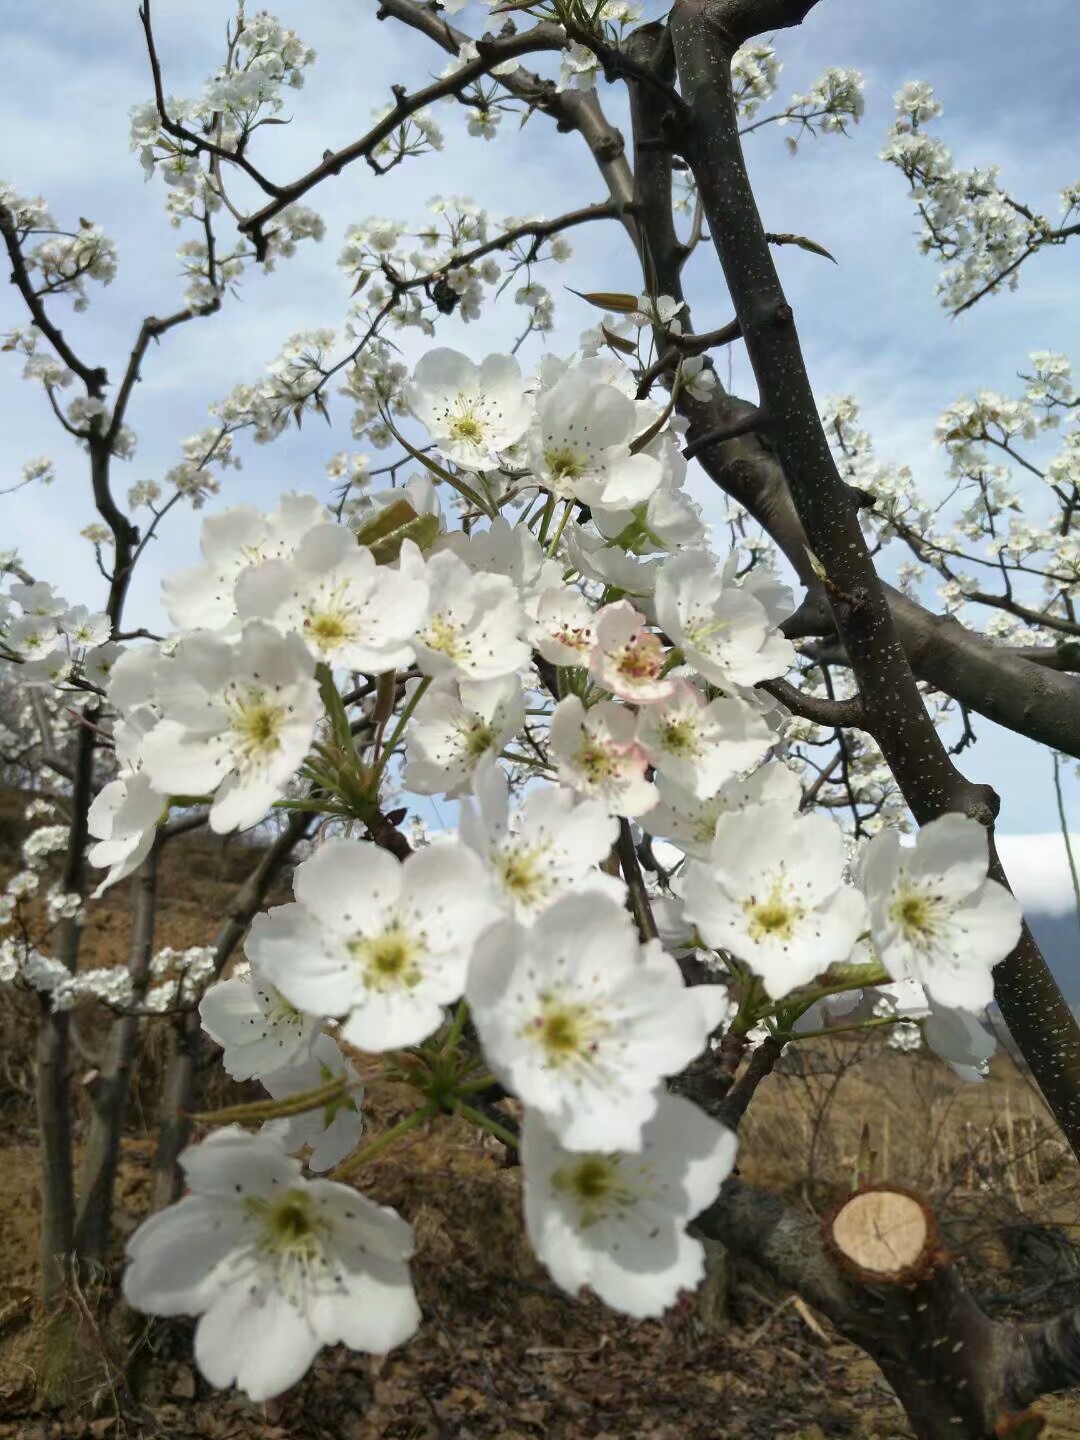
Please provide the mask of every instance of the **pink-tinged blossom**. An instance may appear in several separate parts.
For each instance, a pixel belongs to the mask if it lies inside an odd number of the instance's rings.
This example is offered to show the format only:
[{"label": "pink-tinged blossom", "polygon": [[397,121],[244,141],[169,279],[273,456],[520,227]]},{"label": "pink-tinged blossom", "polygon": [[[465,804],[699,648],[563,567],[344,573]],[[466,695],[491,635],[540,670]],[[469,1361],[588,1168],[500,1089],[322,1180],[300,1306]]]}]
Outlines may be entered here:
[{"label": "pink-tinged blossom", "polygon": [[666,699],[673,691],[675,682],[662,676],[666,655],[659,637],[648,629],[645,617],[626,599],[604,607],[596,614],[596,643],[589,662],[590,673],[597,684],[619,698],[632,703],[645,704]]},{"label": "pink-tinged blossom", "polygon": [[583,794],[603,801],[614,814],[633,816],[642,814],[657,802],[657,790],[646,777],[648,759],[636,736],[636,718],[631,710],[612,701],[601,701],[587,710],[578,696],[566,696],[556,707],[550,720],[549,751],[561,782]]}]

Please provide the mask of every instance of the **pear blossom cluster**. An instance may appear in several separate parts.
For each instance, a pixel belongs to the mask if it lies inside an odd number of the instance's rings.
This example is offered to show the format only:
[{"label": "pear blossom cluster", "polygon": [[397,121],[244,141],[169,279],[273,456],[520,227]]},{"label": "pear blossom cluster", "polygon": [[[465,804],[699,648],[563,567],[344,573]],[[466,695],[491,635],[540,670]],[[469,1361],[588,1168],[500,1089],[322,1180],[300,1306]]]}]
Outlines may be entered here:
[{"label": "pear blossom cluster", "polygon": [[923,252],[935,255],[943,267],[937,288],[943,304],[954,313],[1002,286],[1017,288],[1022,262],[1046,245],[1062,242],[1073,229],[1080,214],[1080,192],[1074,184],[1060,192],[1060,214],[1054,218],[1038,213],[1001,186],[999,166],[959,168],[944,142],[926,128],[942,115],[942,105],[926,82],[909,82],[895,95],[896,119],[880,157],[903,173],[922,221],[920,242]]},{"label": "pear blossom cluster", "polygon": [[[123,647],[112,641],[112,622],[105,612],[92,612],[84,605],[72,606],[47,582],[15,581],[0,598],[0,656],[18,665],[21,684],[54,686],[69,681],[85,688],[102,690]],[[12,610],[13,601],[19,610]]]},{"label": "pear blossom cluster", "polygon": [[[170,812],[201,807],[216,833],[254,828],[276,807],[321,811],[327,824],[293,877],[293,900],[254,916],[242,965],[223,978],[213,950],[158,955],[146,986],[92,971],[72,976],[43,950],[5,942],[4,973],[46,993],[58,1009],[95,999],[123,1012],[153,1014],[195,1006],[230,1075],[264,1085],[261,1130],[222,1129],[186,1152],[187,1198],[147,1222],[131,1240],[125,1294],[150,1313],[197,1315],[196,1359],[210,1380],[263,1399],[292,1383],[324,1344],[383,1351],[408,1339],[419,1321],[407,1264],[414,1244],[408,1224],[345,1184],[368,1145],[359,1062],[391,1065],[504,1135],[503,1122],[469,1106],[469,1095],[494,1085],[518,1107],[526,1232],[544,1265],[569,1294],[586,1286],[627,1315],[658,1315],[702,1279],[705,1256],[686,1225],[721,1194],[734,1161],[735,1137],[679,1093],[677,1077],[735,1021],[794,1036],[843,1003],[833,976],[850,973],[848,1013],[885,1006],[899,1034],[916,1020],[946,1060],[974,1076],[988,1053],[978,1015],[992,996],[992,970],[1020,934],[1017,904],[989,875],[986,835],[975,821],[950,815],[925,827],[912,847],[886,826],[855,853],[834,819],[806,811],[796,754],[806,726],[760,687],[790,670],[795,653],[780,629],[795,599],[769,567],[714,552],[700,512],[686,493],[679,421],[638,392],[621,354],[585,341],[578,357],[545,359],[530,376],[513,357],[430,350],[400,381],[385,423],[424,460],[414,476],[380,491],[365,460],[342,452],[330,469],[354,503],[331,510],[311,494],[286,494],[268,511],[236,505],[207,514],[199,559],[163,583],[172,634],[117,651],[102,686],[117,768],[91,805],[89,858],[107,888],[137,870]],[[6,650],[25,667],[33,624],[62,646],[110,642],[46,585],[11,585]],[[378,844],[390,805],[454,801],[457,823],[420,823],[390,849]],[[678,302],[650,295],[635,303],[630,327],[679,326]],[[43,864],[67,830],[50,822],[28,846]],[[1044,411],[1066,389],[1060,368],[1043,361]],[[214,1237],[193,1266],[182,1259],[194,1228]],[[688,983],[681,961],[703,960],[707,982]],[[271,1332],[269,1359],[238,1338]],[[837,413],[836,436],[851,441],[852,412]]]},{"label": "pear blossom cluster", "polygon": [[1070,364],[1066,355],[1034,351],[1019,374],[1024,388],[1015,396],[987,390],[957,400],[942,413],[933,438],[946,454],[951,485],[947,504],[929,505],[911,469],[880,462],[868,433],[858,424],[858,406],[850,396],[827,401],[824,418],[841,473],[863,496],[861,515],[864,527],[877,542],[901,547],[908,557],[899,563],[903,588],[917,598],[931,579],[945,608],[1001,642],[1050,645],[1072,632],[1072,609],[1080,576],[1080,563],[1072,519],[1080,492],[1080,437]]}]

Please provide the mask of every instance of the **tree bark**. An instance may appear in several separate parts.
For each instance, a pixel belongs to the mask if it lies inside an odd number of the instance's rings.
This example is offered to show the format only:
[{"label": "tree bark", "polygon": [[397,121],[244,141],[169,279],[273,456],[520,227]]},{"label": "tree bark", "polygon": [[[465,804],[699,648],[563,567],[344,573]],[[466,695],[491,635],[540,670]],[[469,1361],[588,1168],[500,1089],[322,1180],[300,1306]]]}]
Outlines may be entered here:
[{"label": "tree bark", "polygon": [[[876,1361],[896,1393],[919,1440],[998,1440],[1000,1424],[1019,1414],[1037,1393],[1034,1376],[1055,1373],[1060,1354],[1044,1334],[1048,1327],[1035,1327],[1052,1358],[1043,1369],[1030,1358],[1039,1345],[1013,1322],[994,1322],[979,1308],[941,1242],[934,1217],[923,1199],[886,1186],[849,1195],[822,1223],[796,1211],[774,1195],[730,1179],[713,1206],[696,1219],[695,1229],[762,1267],[779,1284],[798,1293]],[[869,1219],[880,1228],[856,1245],[860,1223],[837,1230],[850,1206],[867,1205],[875,1194],[883,1202]],[[898,1228],[880,1238],[889,1214],[909,1222],[912,1207],[926,1217],[921,1237],[913,1226],[904,1237]]]},{"label": "tree bark", "polygon": [[[174,1031],[173,1047],[166,1073],[154,1168],[153,1209],[159,1209],[177,1200],[183,1189],[178,1157],[189,1141],[191,1125],[187,1117],[196,1107],[198,1064],[201,1041],[201,1025],[198,1009],[194,1007],[179,1019]],[[215,939],[215,977],[220,976],[285,863],[314,823],[314,817],[303,812],[293,812],[282,834],[269,846],[234,899],[228,916]]]},{"label": "tree bark", "polygon": [[[41,1292],[46,1304],[54,1303],[64,1290],[67,1269],[74,1244],[75,1207],[72,1144],[69,1017],[64,1011],[53,1011],[45,994],[41,999],[41,1014],[37,1045],[36,1105],[41,1157],[42,1189],[40,1241]],[[71,798],[72,822],[61,883],[65,894],[83,894],[85,869],[86,821],[93,781],[94,732],[95,710],[77,736]],[[77,968],[81,929],[77,917],[61,921],[57,934],[57,957],[72,974]]]},{"label": "tree bark", "polygon": [[[137,1048],[141,1021],[139,1015],[130,1013],[118,1016],[112,1024],[104,1058],[93,1099],[94,1111],[84,1160],[75,1233],[76,1252],[81,1262],[101,1265],[106,1258],[111,1225],[114,1189],[123,1130],[127,1115],[131,1076]],[[138,1008],[145,997],[153,954],[157,895],[157,871],[160,846],[159,840],[132,879],[133,900],[133,927],[129,967],[132,1006]]]}]

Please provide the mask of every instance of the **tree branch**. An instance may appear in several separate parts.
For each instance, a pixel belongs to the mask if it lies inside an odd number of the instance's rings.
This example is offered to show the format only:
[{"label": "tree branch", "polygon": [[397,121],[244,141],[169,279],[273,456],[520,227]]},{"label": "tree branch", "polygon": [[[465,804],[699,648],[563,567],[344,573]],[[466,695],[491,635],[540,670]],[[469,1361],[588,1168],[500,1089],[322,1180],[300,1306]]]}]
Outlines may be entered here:
[{"label": "tree branch", "polygon": [[[393,87],[395,102],[393,109],[364,135],[339,151],[330,153],[316,166],[292,183],[274,188],[274,198],[261,209],[240,223],[239,229],[251,238],[258,258],[263,258],[266,249],[265,226],[269,221],[328,177],[337,175],[358,159],[371,159],[376,148],[414,113],[442,99],[459,94],[474,82],[507,60],[538,51],[559,50],[565,48],[565,34],[560,26],[547,22],[540,22],[527,32],[476,41],[478,56],[453,73],[410,95],[398,87]],[[393,8],[385,4],[379,7],[378,19],[394,13]]]},{"label": "tree branch", "polygon": [[61,331],[51,321],[40,298],[35,290],[23,257],[18,233],[11,210],[0,203],[0,228],[12,268],[11,281],[18,288],[35,326],[49,342],[60,359],[82,381],[91,397],[100,398],[107,383],[107,374],[104,368],[88,366],[78,357],[64,338]]}]

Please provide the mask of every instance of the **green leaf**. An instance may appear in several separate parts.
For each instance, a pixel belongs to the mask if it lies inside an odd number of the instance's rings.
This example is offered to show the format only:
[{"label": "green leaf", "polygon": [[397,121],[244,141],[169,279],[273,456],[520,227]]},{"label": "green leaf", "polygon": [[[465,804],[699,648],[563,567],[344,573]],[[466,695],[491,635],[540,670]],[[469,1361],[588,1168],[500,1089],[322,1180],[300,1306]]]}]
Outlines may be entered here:
[{"label": "green leaf", "polygon": [[403,498],[392,502],[357,530],[357,538],[360,544],[369,548],[378,565],[390,563],[398,558],[404,539],[411,539],[423,550],[430,546],[438,532],[438,518],[432,514],[418,515],[408,501]]}]

